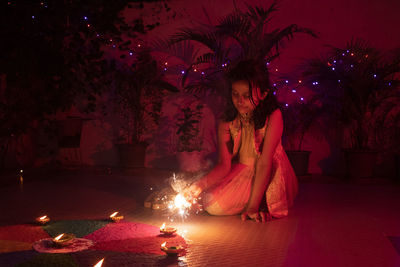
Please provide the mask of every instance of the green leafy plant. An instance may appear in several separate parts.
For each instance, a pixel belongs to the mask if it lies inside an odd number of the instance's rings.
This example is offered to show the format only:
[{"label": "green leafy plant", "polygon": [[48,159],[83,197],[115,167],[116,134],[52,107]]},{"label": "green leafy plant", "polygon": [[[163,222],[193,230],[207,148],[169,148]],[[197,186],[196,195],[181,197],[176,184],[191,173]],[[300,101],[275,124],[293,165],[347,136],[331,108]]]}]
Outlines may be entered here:
[{"label": "green leafy plant", "polygon": [[187,152],[198,151],[202,151],[202,141],[199,137],[199,127],[200,121],[203,116],[203,104],[193,103],[193,108],[191,105],[185,106],[180,109],[181,112],[178,117],[176,123],[177,129],[176,133],[178,137],[178,152],[187,151]]},{"label": "green leafy plant", "polygon": [[392,116],[399,111],[396,107],[400,104],[399,86],[400,80],[396,75],[400,70],[400,51],[387,56],[361,39],[350,41],[345,48],[331,48],[330,54],[324,57],[310,60],[303,75],[314,85],[310,87],[321,103],[325,113],[329,115],[331,125],[337,125],[338,121],[347,133],[346,148],[358,150],[369,150],[377,148],[378,139],[383,137],[377,133],[384,128],[382,123],[388,115]]},{"label": "green leafy plant", "polygon": [[136,144],[145,142],[143,138],[147,128],[152,122],[157,124],[160,116],[162,98],[166,92],[177,92],[176,87],[167,82],[163,79],[164,75],[157,62],[151,55],[149,49],[143,49],[137,53],[135,63],[130,67],[124,64],[119,71],[115,73],[115,99],[117,103],[118,114],[121,114],[123,120],[122,125],[122,132],[117,142],[122,143]]}]

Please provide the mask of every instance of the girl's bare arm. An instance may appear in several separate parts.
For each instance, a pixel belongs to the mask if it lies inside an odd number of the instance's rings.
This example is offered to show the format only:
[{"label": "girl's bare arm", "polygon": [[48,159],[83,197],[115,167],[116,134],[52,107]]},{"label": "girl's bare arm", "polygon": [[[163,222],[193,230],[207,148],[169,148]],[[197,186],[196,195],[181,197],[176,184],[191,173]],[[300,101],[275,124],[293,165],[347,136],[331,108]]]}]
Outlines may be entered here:
[{"label": "girl's bare arm", "polygon": [[263,195],[266,190],[271,178],[272,160],[275,150],[281,139],[283,130],[283,123],[281,110],[277,109],[270,115],[265,133],[264,142],[261,155],[257,162],[256,167],[256,171],[252,188],[252,190],[247,209],[248,212],[258,212],[260,203],[262,199]]},{"label": "girl's bare arm", "polygon": [[231,139],[229,129],[229,122],[220,122],[218,128],[218,152],[219,150],[218,162],[212,170],[205,176],[191,186],[191,190],[195,197],[196,197],[204,190],[212,186],[219,181],[229,173],[231,166],[231,162],[232,156],[231,152],[229,148],[229,143]]}]

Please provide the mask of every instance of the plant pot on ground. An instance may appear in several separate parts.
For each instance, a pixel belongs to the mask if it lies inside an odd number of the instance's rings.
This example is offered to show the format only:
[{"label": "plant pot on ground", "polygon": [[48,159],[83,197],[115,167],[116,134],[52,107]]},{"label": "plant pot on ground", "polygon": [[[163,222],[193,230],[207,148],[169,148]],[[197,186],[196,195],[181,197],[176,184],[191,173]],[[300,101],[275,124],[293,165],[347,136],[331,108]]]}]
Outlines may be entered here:
[{"label": "plant pot on ground", "polygon": [[117,110],[120,120],[120,126],[118,130],[117,146],[120,151],[120,158],[121,166],[126,167],[144,167],[145,148],[151,139],[155,128],[157,127],[160,116],[163,96],[168,92],[178,92],[176,88],[164,80],[164,74],[159,67],[157,61],[153,59],[148,49],[142,48],[143,50],[137,51],[136,62],[131,66],[123,65],[116,69],[115,76],[115,98]]},{"label": "plant pot on ground", "polygon": [[145,156],[147,144],[145,143],[141,143],[137,144],[117,144],[117,146],[119,154],[120,163],[121,167],[126,168],[143,168],[144,166]]},{"label": "plant pot on ground", "polygon": [[356,150],[350,149],[352,150],[344,150],[345,155],[346,173],[347,177],[351,179],[364,178],[372,178],[374,174],[374,170],[377,157],[377,151],[370,151]]},{"label": "plant pot on ground", "polygon": [[318,117],[321,116],[321,108],[317,104],[313,98],[307,102],[303,101],[299,102],[295,102],[287,106],[282,109],[284,118],[284,139],[285,150],[295,172],[297,176],[303,176],[308,174],[309,159],[311,152],[303,149],[303,143],[305,135],[313,125],[318,123]]}]

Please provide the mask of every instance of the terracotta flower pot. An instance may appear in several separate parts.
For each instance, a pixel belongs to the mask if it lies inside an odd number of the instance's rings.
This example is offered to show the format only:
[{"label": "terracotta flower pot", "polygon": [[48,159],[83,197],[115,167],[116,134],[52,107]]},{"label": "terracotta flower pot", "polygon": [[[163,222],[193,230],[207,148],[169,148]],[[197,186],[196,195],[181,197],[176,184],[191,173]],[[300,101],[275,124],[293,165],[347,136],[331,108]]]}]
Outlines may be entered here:
[{"label": "terracotta flower pot", "polygon": [[348,150],[347,150],[344,150],[345,155],[346,173],[347,178],[353,179],[362,178],[372,178],[374,175],[374,169],[376,164],[377,152],[373,151]]},{"label": "terracotta flower pot", "polygon": [[142,168],[144,167],[145,157],[146,147],[148,147],[144,144],[119,144],[117,145],[119,154],[120,162],[121,167],[128,168]]}]

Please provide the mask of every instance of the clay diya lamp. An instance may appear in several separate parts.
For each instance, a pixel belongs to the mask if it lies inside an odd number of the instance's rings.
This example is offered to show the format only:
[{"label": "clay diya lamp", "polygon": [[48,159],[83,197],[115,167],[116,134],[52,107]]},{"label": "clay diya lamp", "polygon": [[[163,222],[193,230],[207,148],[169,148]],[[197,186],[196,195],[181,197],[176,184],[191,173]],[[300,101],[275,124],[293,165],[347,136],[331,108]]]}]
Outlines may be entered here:
[{"label": "clay diya lamp", "polygon": [[50,221],[50,218],[46,215],[39,217],[36,218],[36,222],[42,225],[44,225]]},{"label": "clay diya lamp", "polygon": [[120,221],[125,217],[121,215],[117,216],[118,214],[118,212],[114,212],[114,213],[110,215],[110,219],[115,222],[118,222]]},{"label": "clay diya lamp", "polygon": [[164,222],[163,224],[160,228],[160,233],[162,233],[164,235],[172,235],[176,233],[177,229],[178,228],[170,227],[166,227],[166,225]]}]

